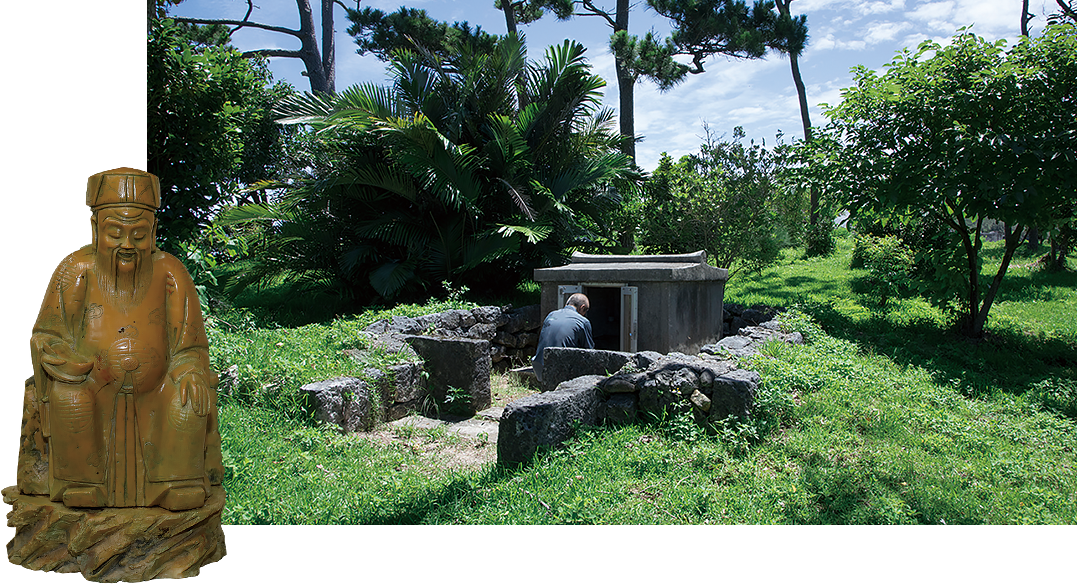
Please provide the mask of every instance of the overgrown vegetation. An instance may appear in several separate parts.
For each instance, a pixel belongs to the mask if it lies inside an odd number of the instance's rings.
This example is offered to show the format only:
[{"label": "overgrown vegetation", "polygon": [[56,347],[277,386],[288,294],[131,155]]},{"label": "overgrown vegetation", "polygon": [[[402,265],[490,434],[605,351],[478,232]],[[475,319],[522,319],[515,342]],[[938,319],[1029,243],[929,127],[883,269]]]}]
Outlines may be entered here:
[{"label": "overgrown vegetation", "polygon": [[241,281],[248,283],[282,278],[307,281],[318,288],[336,290],[360,304],[382,299],[427,299],[443,280],[497,295],[513,289],[528,270],[562,261],[571,247],[599,251],[617,238],[602,219],[618,207],[621,195],[636,189],[637,176],[630,159],[617,148],[623,140],[611,129],[612,112],[600,108],[603,80],[592,74],[581,44],[569,42],[549,48],[542,60],[529,61],[519,38],[500,38],[489,52],[464,43],[447,57],[417,47],[393,53],[391,86],[358,85],[333,96],[291,97],[278,107],[284,122],[309,126],[319,137],[315,166],[285,185],[275,201],[227,210],[222,216],[227,223],[259,222],[265,227],[253,253],[254,263]]},{"label": "overgrown vegetation", "polygon": [[[854,293],[855,283],[868,269],[849,269],[854,240],[839,230],[835,255],[804,261],[801,250],[786,250],[778,265],[730,283],[729,296],[739,302],[799,307],[782,318],[809,340],[805,346],[768,345],[763,353],[742,365],[760,371],[764,384],[754,418],[730,422],[713,437],[677,418],[616,428],[584,429],[563,448],[541,452],[530,465],[515,472],[487,466],[448,469],[437,461],[449,441],[458,449],[482,449],[490,446],[425,431],[400,431],[392,442],[376,434],[345,437],[283,414],[267,401],[256,408],[225,401],[221,416],[230,494],[225,521],[244,523],[877,523],[1077,523],[1077,427],[1073,418],[1077,361],[1077,274],[1039,271],[1033,255],[1018,254],[985,339],[977,344],[954,332],[947,314],[906,292],[880,307],[872,292]],[[1003,251],[988,243],[986,253],[995,263]]]},{"label": "overgrown vegetation", "polygon": [[[827,110],[830,123],[808,147],[823,153],[815,169],[855,218],[866,225],[876,222],[921,225],[940,228],[917,255],[934,269],[921,285],[955,312],[968,336],[980,337],[1015,251],[1031,228],[1060,231],[1074,219],[1074,193],[1077,183],[1077,122],[1067,106],[1077,98],[1077,39],[1071,26],[1053,26],[1037,38],[1025,38],[1007,51],[1005,41],[991,42],[962,30],[947,47],[927,40],[914,52],[905,50],[892,61],[881,75],[862,65],[855,69],[856,86],[843,91],[841,103]],[[1004,253],[993,274],[981,276],[982,228],[989,219],[1006,223]]]},{"label": "overgrown vegetation", "polygon": [[734,130],[733,141],[722,141],[709,133],[698,154],[686,155],[676,162],[664,155],[645,187],[645,201],[638,204],[639,226],[638,246],[647,253],[685,253],[703,249],[716,264],[736,272],[741,268],[756,271],[776,261],[781,247],[800,241],[807,218],[807,197],[788,177],[787,148],[768,149],[754,141],[744,144],[744,131],[739,127]]}]

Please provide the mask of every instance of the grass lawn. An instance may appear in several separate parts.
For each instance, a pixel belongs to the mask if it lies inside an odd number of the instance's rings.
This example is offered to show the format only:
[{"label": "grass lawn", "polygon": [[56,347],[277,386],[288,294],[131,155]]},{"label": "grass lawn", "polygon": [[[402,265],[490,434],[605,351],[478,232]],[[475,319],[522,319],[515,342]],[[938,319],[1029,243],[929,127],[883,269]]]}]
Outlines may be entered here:
[{"label": "grass lawn", "polygon": [[[740,275],[727,286],[727,301],[787,306],[810,340],[805,346],[773,346],[744,365],[760,371],[764,381],[755,418],[729,425],[715,438],[678,419],[616,428],[587,428],[562,448],[540,453],[529,466],[513,471],[446,458],[491,446],[430,431],[400,430],[345,436],[311,426],[292,398],[298,386],[321,376],[347,374],[355,365],[335,357],[343,347],[360,342],[354,332],[372,319],[370,315],[288,330],[232,325],[218,327],[211,339],[217,368],[239,364],[241,390],[221,398],[221,427],[226,460],[227,523],[316,524],[392,523],[481,524],[580,523],[643,524],[944,524],[1077,523],[1077,435],[1073,411],[1077,394],[1077,274],[1045,274],[1031,269],[1033,257],[1016,257],[993,312],[986,339],[974,344],[950,332],[946,315],[918,298],[893,298],[884,308],[857,286],[865,271],[848,269],[851,240],[840,239],[838,253],[825,259],[801,260],[795,250],[787,250],[781,264],[758,275]],[[507,398],[527,391],[516,381],[501,379],[496,393]]]}]

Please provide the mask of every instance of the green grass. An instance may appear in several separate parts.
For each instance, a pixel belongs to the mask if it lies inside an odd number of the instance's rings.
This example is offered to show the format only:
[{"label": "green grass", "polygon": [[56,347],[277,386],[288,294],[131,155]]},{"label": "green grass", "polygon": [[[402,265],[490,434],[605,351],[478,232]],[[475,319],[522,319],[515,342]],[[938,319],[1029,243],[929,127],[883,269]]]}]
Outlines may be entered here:
[{"label": "green grass", "polygon": [[[540,452],[525,468],[445,469],[428,450],[450,439],[419,430],[390,443],[313,428],[272,402],[222,401],[221,426],[226,453],[228,502],[224,521],[239,523],[407,523],[530,524],[535,523],[690,524],[996,524],[1077,522],[1077,326],[1077,284],[1073,273],[1047,274],[1029,268],[1034,256],[1017,256],[983,341],[974,344],[951,332],[949,316],[916,297],[898,297],[882,308],[868,295],[854,291],[861,271],[847,269],[851,242],[841,238],[835,256],[802,261],[796,251],[787,251],[782,264],[757,275],[741,275],[728,285],[728,301],[799,307],[791,316],[811,342],[803,346],[774,345],[744,365],[760,371],[764,382],[755,416],[709,437],[678,419],[623,427],[584,429],[562,448]],[[316,360],[329,356],[353,326],[345,321],[279,333],[299,347],[284,361],[273,362],[277,339],[266,330],[259,360],[286,365]]]}]

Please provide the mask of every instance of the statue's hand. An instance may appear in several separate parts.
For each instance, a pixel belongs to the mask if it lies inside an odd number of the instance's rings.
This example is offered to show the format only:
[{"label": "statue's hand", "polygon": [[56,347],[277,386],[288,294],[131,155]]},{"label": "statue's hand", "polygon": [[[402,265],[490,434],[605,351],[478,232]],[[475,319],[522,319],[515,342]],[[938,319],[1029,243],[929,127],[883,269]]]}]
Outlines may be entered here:
[{"label": "statue's hand", "polygon": [[196,415],[200,416],[204,416],[210,411],[212,396],[212,391],[205,381],[201,374],[192,372],[182,376],[178,383],[180,394],[181,405],[185,405],[189,402]]},{"label": "statue's hand", "polygon": [[74,354],[66,344],[60,343],[53,345],[46,345],[42,346],[41,365],[49,376],[61,382],[72,384],[81,384],[93,366],[93,362],[81,361],[81,357]]}]

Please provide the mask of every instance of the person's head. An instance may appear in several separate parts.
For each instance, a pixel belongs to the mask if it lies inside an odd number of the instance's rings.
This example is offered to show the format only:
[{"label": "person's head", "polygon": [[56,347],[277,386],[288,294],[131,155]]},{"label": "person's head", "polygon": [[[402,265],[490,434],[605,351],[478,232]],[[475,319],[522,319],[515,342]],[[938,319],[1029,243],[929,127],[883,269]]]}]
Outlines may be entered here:
[{"label": "person's head", "polygon": [[93,244],[98,280],[105,293],[121,304],[137,303],[152,274],[151,254],[155,251],[156,211],[160,204],[160,193],[158,180],[154,175],[133,169],[119,168],[89,177],[87,188],[87,203],[92,211]]},{"label": "person's head", "polygon": [[589,309],[589,300],[583,293],[575,293],[570,296],[566,302],[566,306],[572,306],[581,316],[585,316]]}]

